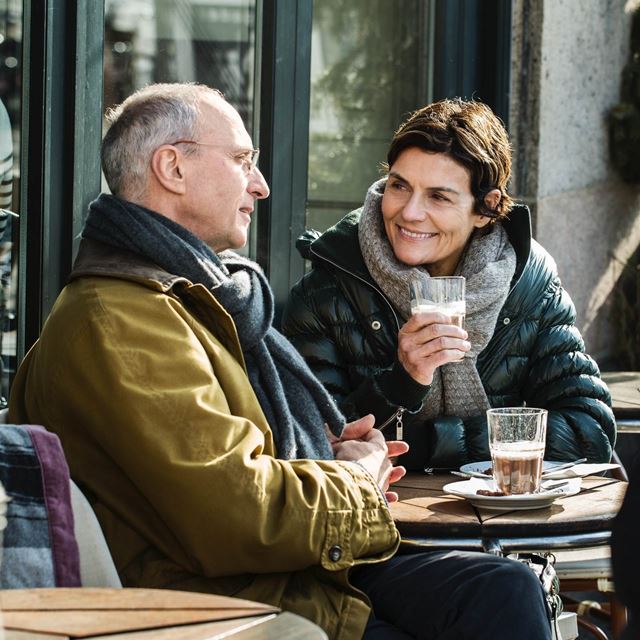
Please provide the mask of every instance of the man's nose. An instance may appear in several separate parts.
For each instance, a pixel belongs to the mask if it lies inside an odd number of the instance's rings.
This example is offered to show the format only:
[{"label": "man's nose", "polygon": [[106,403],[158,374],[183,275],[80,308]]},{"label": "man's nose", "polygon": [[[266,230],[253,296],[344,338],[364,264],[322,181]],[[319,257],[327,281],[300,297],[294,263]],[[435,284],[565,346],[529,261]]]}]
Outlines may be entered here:
[{"label": "man's nose", "polygon": [[264,199],[268,197],[270,193],[269,187],[263,175],[257,166],[255,167],[251,173],[248,186],[248,191],[257,199]]}]

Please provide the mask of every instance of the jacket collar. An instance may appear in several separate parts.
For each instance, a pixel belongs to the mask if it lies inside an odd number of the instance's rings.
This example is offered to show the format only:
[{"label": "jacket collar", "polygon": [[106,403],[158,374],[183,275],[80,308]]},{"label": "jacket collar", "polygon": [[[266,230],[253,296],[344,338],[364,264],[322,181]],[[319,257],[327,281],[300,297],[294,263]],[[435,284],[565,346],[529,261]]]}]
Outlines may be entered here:
[{"label": "jacket collar", "polygon": [[82,238],[77,256],[71,273],[69,277],[69,281],[82,277],[90,276],[113,277],[140,283],[166,293],[178,283],[191,284],[186,278],[169,273],[153,263],[146,260],[134,252],[116,248],[112,246],[92,239]]},{"label": "jacket collar", "polygon": [[349,213],[336,224],[310,243],[308,257],[312,260],[319,257],[363,278],[371,281],[371,277],[367,269],[359,247],[358,234],[358,225],[362,211],[362,207]]},{"label": "jacket collar", "polygon": [[504,228],[515,251],[517,260],[513,283],[515,284],[522,274],[531,252],[532,232],[530,209],[526,205],[520,204],[515,204],[510,212],[508,217],[503,223]]},{"label": "jacket collar", "polygon": [[[367,280],[372,280],[363,259],[358,240],[358,224],[362,210],[361,208],[349,213],[336,224],[321,235],[308,233],[301,237],[298,243],[298,248],[305,258],[313,260],[319,257],[332,263],[341,268]],[[526,205],[516,204],[512,209],[507,219],[502,223],[516,254],[517,260],[513,283],[518,280],[522,273],[530,255],[532,236],[530,211]]]}]

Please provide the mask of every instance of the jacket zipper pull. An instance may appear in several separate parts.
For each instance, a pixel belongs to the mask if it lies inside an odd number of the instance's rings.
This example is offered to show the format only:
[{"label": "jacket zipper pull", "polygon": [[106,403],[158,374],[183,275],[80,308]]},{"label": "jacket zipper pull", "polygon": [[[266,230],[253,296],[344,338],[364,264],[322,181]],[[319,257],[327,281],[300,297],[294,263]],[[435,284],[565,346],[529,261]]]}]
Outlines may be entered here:
[{"label": "jacket zipper pull", "polygon": [[403,429],[402,415],[406,409],[403,407],[399,407],[395,413],[394,413],[378,427],[377,426],[378,430],[382,431],[396,418],[396,433],[401,438]]},{"label": "jacket zipper pull", "polygon": [[396,416],[396,440],[403,440],[403,423],[402,416],[404,412],[404,408],[402,408],[397,411]]}]

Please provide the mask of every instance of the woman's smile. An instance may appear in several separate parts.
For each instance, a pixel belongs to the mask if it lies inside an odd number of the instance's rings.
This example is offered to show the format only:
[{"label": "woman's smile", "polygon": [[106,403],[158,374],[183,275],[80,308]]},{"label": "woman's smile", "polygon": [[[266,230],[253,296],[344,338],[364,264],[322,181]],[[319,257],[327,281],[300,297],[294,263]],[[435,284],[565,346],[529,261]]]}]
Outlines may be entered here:
[{"label": "woman's smile", "polygon": [[440,234],[434,233],[413,231],[405,228],[399,225],[397,225],[400,234],[404,237],[409,240],[426,240],[434,238]]}]

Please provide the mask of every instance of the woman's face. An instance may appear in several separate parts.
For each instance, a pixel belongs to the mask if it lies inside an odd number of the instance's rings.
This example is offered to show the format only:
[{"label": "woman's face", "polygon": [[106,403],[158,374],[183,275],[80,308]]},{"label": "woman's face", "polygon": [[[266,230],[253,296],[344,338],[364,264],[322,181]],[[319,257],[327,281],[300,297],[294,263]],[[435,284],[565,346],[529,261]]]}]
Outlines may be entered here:
[{"label": "woman's face", "polygon": [[489,218],[475,213],[469,171],[446,154],[426,152],[414,146],[403,151],[391,167],[382,202],[382,211],[385,229],[395,255],[401,262],[412,266],[425,265],[432,276],[453,275],[466,244],[475,228],[483,227],[489,222]]}]

